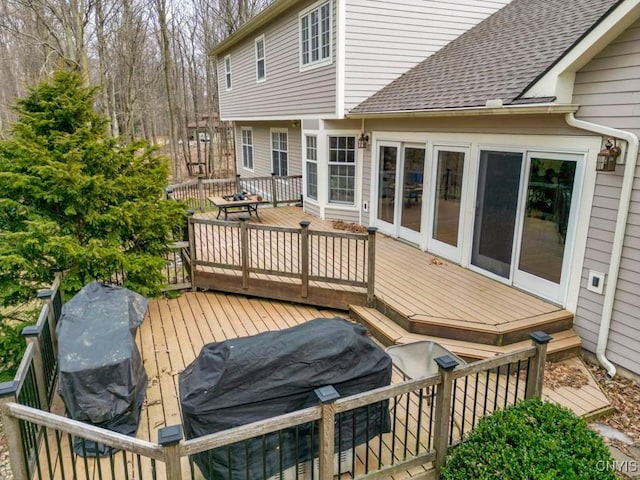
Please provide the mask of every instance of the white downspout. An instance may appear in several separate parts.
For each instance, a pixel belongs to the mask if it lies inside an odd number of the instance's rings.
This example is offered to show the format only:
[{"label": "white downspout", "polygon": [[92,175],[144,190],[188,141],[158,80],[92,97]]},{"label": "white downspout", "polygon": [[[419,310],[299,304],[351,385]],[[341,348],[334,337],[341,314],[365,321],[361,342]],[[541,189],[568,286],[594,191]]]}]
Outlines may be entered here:
[{"label": "white downspout", "polygon": [[597,360],[607,369],[607,374],[611,379],[616,373],[616,368],[606,357],[606,351],[608,340],[622,253],[625,235],[639,148],[639,139],[634,133],[600,125],[582,120],[576,119],[573,113],[567,113],[566,118],[567,125],[608,136],[626,140],[628,145],[620,197],[620,202],[616,222],[610,262],[607,278],[596,351]]}]

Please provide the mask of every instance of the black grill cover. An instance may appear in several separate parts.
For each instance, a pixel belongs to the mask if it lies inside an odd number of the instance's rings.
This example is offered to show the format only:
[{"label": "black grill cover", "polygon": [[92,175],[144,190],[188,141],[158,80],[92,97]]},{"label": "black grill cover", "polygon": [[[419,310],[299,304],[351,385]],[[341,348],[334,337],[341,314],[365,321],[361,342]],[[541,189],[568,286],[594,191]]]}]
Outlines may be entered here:
[{"label": "black grill cover", "polygon": [[[68,302],[64,305],[56,333],[58,342],[59,379],[58,390],[64,402],[68,414],[71,418],[128,435],[136,435],[148,379],[135,340],[136,330],[145,318],[148,301],[142,296],[125,288],[109,286],[93,281],[84,287]],[[76,439],[74,446],[76,453],[86,456],[105,455],[109,453],[104,446]]]},{"label": "black grill cover", "polygon": [[[190,439],[317,405],[319,401],[313,390],[332,384],[342,398],[390,384],[392,364],[389,356],[368,337],[366,328],[339,318],[329,319],[319,318],[289,329],[205,345],[197,358],[179,375],[180,397],[186,438]],[[194,459],[206,479],[250,480],[270,476],[293,465],[318,457],[318,426],[310,424],[255,439],[195,455]],[[344,412],[336,425],[336,450],[347,450],[390,429],[388,405],[386,401],[350,412]]]}]

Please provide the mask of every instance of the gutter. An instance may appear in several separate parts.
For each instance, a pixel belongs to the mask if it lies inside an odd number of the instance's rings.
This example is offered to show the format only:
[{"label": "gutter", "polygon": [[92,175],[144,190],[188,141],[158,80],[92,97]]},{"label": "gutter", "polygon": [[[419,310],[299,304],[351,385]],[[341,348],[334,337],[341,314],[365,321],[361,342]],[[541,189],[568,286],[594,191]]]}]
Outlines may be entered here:
[{"label": "gutter", "polygon": [[364,113],[352,112],[346,114],[346,118],[359,119],[373,118],[377,119],[441,117],[452,117],[489,115],[493,116],[497,115],[524,114],[562,114],[575,113],[579,107],[572,104],[561,105],[543,103],[545,104],[530,105],[532,104],[495,107],[466,107],[435,109],[429,110],[368,112]]},{"label": "gutter", "polygon": [[621,261],[621,257],[628,220],[632,191],[640,143],[638,137],[633,133],[581,120],[575,118],[574,113],[567,113],[565,117],[568,125],[584,130],[607,136],[623,139],[628,142],[628,146],[621,190],[620,201],[616,222],[610,262],[607,278],[596,350],[597,359],[607,371],[607,377],[612,378],[616,373],[616,368],[606,356],[606,352]]}]

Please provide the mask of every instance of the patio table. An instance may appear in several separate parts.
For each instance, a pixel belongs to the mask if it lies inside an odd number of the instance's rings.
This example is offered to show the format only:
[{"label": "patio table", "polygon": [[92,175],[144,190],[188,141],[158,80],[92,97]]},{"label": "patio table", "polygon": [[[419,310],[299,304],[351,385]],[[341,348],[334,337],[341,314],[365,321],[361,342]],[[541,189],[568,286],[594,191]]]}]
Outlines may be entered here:
[{"label": "patio table", "polygon": [[235,200],[232,198],[226,198],[221,196],[207,197],[210,202],[216,207],[218,208],[218,214],[216,218],[217,220],[219,218],[221,213],[224,212],[224,219],[227,220],[229,211],[246,211],[251,215],[253,211],[259,220],[258,207],[261,204],[266,204],[271,202],[258,195],[245,195],[245,199],[241,200]]},{"label": "patio table", "polygon": [[439,372],[435,359],[442,356],[447,355],[452,357],[461,365],[465,365],[468,363],[436,342],[424,340],[410,343],[391,346],[386,349],[387,354],[391,357],[393,363],[403,376],[405,380],[428,376]]}]

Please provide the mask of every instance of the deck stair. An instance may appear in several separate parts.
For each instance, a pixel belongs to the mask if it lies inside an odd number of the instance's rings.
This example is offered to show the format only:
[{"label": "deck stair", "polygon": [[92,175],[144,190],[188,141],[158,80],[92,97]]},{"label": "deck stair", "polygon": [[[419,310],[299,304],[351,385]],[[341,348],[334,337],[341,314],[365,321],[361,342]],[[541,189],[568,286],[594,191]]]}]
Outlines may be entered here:
[{"label": "deck stair", "polygon": [[[563,319],[557,322],[551,321],[546,325],[543,318],[517,329],[518,325],[509,325],[508,335],[499,336],[500,332],[491,331],[483,324],[476,332],[476,338],[466,336],[474,333],[467,323],[464,335],[460,335],[456,328],[437,328],[442,324],[453,321],[436,319],[431,324],[422,319],[419,330],[426,332],[443,332],[439,334],[414,333],[406,328],[414,325],[408,319],[397,321],[398,315],[391,312],[392,318],[375,308],[352,305],[349,312],[353,319],[367,326],[372,336],[386,346],[422,340],[429,340],[437,342],[457,355],[468,360],[476,360],[488,358],[498,354],[505,353],[530,345],[528,333],[534,330],[550,331],[553,338],[548,347],[548,358],[555,361],[573,357],[581,352],[581,340],[571,327],[571,320]],[[489,338],[505,340],[509,342],[489,342]]]}]

